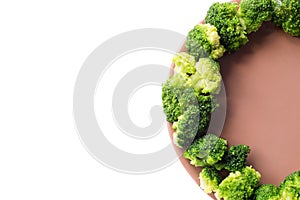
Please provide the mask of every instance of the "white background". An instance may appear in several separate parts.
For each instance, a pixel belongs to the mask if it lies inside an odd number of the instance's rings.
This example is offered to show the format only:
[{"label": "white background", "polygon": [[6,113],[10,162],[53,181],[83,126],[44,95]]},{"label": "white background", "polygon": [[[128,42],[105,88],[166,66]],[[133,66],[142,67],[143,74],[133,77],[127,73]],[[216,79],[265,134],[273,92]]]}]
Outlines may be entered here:
[{"label": "white background", "polygon": [[214,0],[191,0],[187,1],[159,0],[143,1],[139,0],[81,1],[64,1],[60,0],[46,1],[1,1],[0,12],[0,118],[0,199],[9,200],[29,199],[33,200],[48,199],[129,199],[133,200],[174,199],[208,199],[188,175],[178,161],[170,167],[155,173],[144,175],[131,175],[119,173],[105,167],[92,158],[82,145],[78,136],[73,119],[72,106],[72,98],[75,80],[83,62],[96,47],[111,37],[126,31],[141,28],[160,28],[172,30],[185,35],[196,23],[203,19],[209,6]]}]

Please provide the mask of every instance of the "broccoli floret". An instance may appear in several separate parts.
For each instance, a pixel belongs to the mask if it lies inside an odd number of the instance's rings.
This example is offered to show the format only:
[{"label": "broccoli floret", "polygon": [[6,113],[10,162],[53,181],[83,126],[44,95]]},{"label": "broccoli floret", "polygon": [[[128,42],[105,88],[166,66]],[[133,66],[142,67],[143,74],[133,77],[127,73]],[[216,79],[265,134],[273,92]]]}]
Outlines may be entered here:
[{"label": "broccoli floret", "polygon": [[[181,112],[183,113],[191,106],[196,106],[198,109],[199,110],[199,106],[197,93],[195,91],[192,87],[186,86],[188,87],[182,88],[180,89],[179,100],[179,104],[181,108]],[[199,111],[198,113],[199,116]]]},{"label": "broccoli floret", "polygon": [[174,123],[172,127],[176,130],[173,134],[173,140],[174,144],[180,148],[185,148],[189,146],[193,141],[197,134],[199,120],[199,110],[197,106],[192,105],[188,107],[184,113],[180,116],[179,115],[178,121]]},{"label": "broccoli floret", "polygon": [[220,72],[220,67],[219,63],[209,58],[200,58],[198,62],[196,64],[196,73],[191,76],[190,77],[187,82],[192,87],[199,93],[208,94],[208,93],[212,94],[216,94],[219,93],[221,86],[221,82],[222,78]]},{"label": "broccoli floret", "polygon": [[281,0],[272,0],[273,9],[272,22],[277,26],[281,26],[284,21],[284,15],[285,15]]},{"label": "broccoli floret", "polygon": [[216,169],[215,169],[211,167],[204,167],[200,173],[199,176],[200,182],[200,186],[204,191],[204,192],[208,194],[216,191],[218,187],[218,186],[222,180],[222,178],[221,176]]},{"label": "broccoli floret", "polygon": [[199,137],[204,135],[207,131],[210,123],[211,118],[211,114],[215,109],[218,105],[217,105],[216,101],[213,96],[209,95],[208,96],[204,95],[198,95],[197,94],[198,98],[200,113],[200,118],[199,123],[198,132],[197,136]]},{"label": "broccoli floret", "polygon": [[300,170],[298,171],[297,171],[293,173],[292,173],[286,177],[284,181],[282,182],[280,187],[293,187],[299,190],[300,193]]},{"label": "broccoli floret", "polygon": [[174,122],[172,128],[176,130],[173,134],[173,140],[174,144],[178,146],[180,148],[185,148],[189,146],[193,141],[197,135],[199,123],[200,113],[198,101],[196,94],[193,88],[187,88],[183,90],[182,89],[179,100],[179,105],[182,113],[183,114],[178,117],[178,121]]},{"label": "broccoli floret", "polygon": [[162,103],[164,112],[168,121],[173,123],[173,128],[178,130],[174,134],[174,143],[179,147],[183,148],[188,146],[195,136],[199,137],[205,134],[209,126],[210,120],[210,115],[214,110],[217,106],[214,98],[210,95],[203,95],[195,92],[193,88],[187,84],[187,78],[183,77],[181,73],[171,76],[162,86]]},{"label": "broccoli floret", "polygon": [[220,36],[220,41],[222,45],[224,45],[225,49],[230,52],[234,51],[240,48],[240,47],[248,42],[248,39],[246,35],[246,28],[245,26],[237,15],[238,3],[227,2],[225,3],[220,3],[216,2],[209,9],[205,18],[205,22],[210,24],[216,27]]},{"label": "broccoli floret", "polygon": [[299,190],[296,189],[292,187],[283,187],[282,189],[281,187],[280,194],[280,200],[300,200],[300,197]]},{"label": "broccoli floret", "polygon": [[[273,21],[277,26],[282,26],[283,30],[293,36],[300,36],[300,1],[298,0],[283,0],[281,1],[277,1],[275,9],[274,14],[275,15]],[[277,0],[273,0],[274,3]]]},{"label": "broccoli floret", "polygon": [[179,95],[179,91],[178,88],[174,87],[173,82],[174,77],[172,77],[166,81],[162,86],[162,104],[164,112],[166,116],[166,120],[169,122],[173,122],[177,121],[178,117],[181,115],[181,111],[178,99]]},{"label": "broccoli floret", "polygon": [[195,140],[191,146],[184,152],[184,157],[190,160],[190,162],[192,165],[204,167],[207,166],[212,166],[216,163],[221,160],[227,148],[227,141],[213,134],[207,134],[201,138]]},{"label": "broccoli floret", "polygon": [[282,2],[282,6],[283,4],[285,14],[284,21],[282,24],[283,30],[293,36],[300,36],[300,1],[298,0],[283,0]]},{"label": "broccoli floret", "polygon": [[182,114],[182,109],[179,103],[179,99],[182,93],[187,87],[186,79],[180,75],[179,74],[177,75],[171,76],[166,82],[162,84],[162,104],[164,112],[166,116],[167,121],[172,122],[178,121],[178,117]]},{"label": "broccoli floret", "polygon": [[234,172],[232,172],[220,183],[218,188],[215,194],[216,198],[219,200],[222,198],[225,200],[238,200],[247,199],[251,198],[253,194],[255,189],[258,185],[261,177],[260,173],[251,167],[247,166],[243,170]]},{"label": "broccoli floret", "polygon": [[188,53],[192,55],[198,60],[202,57],[210,57],[213,59],[217,59],[223,56],[225,49],[220,43],[220,37],[218,34],[216,27],[209,24],[197,24],[188,34],[186,44],[186,48]]},{"label": "broccoli floret", "polygon": [[300,198],[300,171],[297,171],[287,176],[280,186],[280,195],[281,199],[294,200],[299,200]]},{"label": "broccoli floret", "polygon": [[176,54],[173,58],[173,62],[175,65],[174,71],[186,79],[189,86],[195,89],[197,93],[212,94],[217,94],[220,90],[221,82],[222,78],[220,72],[220,67],[219,63],[210,58],[200,58],[196,64],[195,57],[183,52]]},{"label": "broccoli floret", "polygon": [[254,200],[280,200],[279,192],[279,188],[277,186],[270,184],[263,184],[255,191],[255,195]]},{"label": "broccoli floret", "polygon": [[[171,85],[173,80],[176,79],[176,76],[170,78],[163,86],[163,108],[169,122],[173,122],[173,129],[177,129],[177,132],[174,133],[174,143],[181,147],[185,146],[190,144],[190,140],[186,140],[186,145],[180,144],[179,138],[185,139],[181,135],[183,130],[185,137],[190,134],[190,138],[194,138],[195,136],[199,137],[205,134],[209,126],[211,112],[213,112],[217,105],[212,95],[207,96],[201,95],[194,93],[192,88],[188,89],[183,87],[181,88],[176,88]],[[196,123],[197,120],[197,126],[190,127],[191,125]],[[196,133],[194,132],[196,127],[197,129]],[[191,104],[194,108],[190,108]],[[189,109],[189,112],[184,112]],[[189,126],[190,128],[185,127]]]},{"label": "broccoli floret", "polygon": [[241,171],[246,165],[246,160],[250,152],[250,147],[245,145],[243,145],[239,144],[241,145],[231,146],[229,150],[226,151],[222,160],[223,161],[221,161],[215,165],[216,169],[220,170],[224,168],[232,172],[237,171]]},{"label": "broccoli floret", "polygon": [[177,73],[181,74],[182,76],[187,77],[195,73],[196,71],[195,64],[196,66],[196,61],[194,56],[187,54],[189,53],[184,52],[180,52],[180,53],[175,54],[172,61],[175,65],[174,71]]},{"label": "broccoli floret", "polygon": [[240,4],[240,6],[238,12],[239,17],[241,17],[245,24],[247,33],[254,32],[252,31],[257,31],[261,26],[264,21],[268,21],[271,20],[273,13],[273,9],[272,0],[242,0]]}]

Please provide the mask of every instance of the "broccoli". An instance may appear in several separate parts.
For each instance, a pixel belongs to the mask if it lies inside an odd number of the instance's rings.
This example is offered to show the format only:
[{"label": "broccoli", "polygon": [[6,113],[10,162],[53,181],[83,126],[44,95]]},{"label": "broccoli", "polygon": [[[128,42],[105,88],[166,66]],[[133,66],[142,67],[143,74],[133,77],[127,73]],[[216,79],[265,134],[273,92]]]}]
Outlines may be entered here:
[{"label": "broccoli", "polygon": [[278,26],[282,26],[283,30],[287,33],[293,36],[300,36],[300,1],[298,0],[285,0],[279,1],[273,0],[273,2],[276,2],[275,5],[274,17],[273,22]]},{"label": "broccoli", "polygon": [[[192,141],[196,134],[198,137],[206,133],[209,125],[211,112],[213,112],[217,105],[213,96],[209,95],[203,95],[198,93],[188,84],[189,76],[186,69],[193,69],[193,57],[183,53],[178,53],[173,59],[177,65],[179,72],[169,78],[162,86],[162,103],[164,112],[166,116],[167,121],[173,123],[173,128],[178,130],[174,134],[174,140],[175,144],[182,148],[186,147]],[[185,113],[185,110],[190,106],[194,107],[187,109],[190,111]],[[197,126],[193,125],[195,123],[197,123]],[[208,67],[212,67],[209,64]]]},{"label": "broccoli", "polygon": [[227,141],[213,134],[207,134],[201,138],[195,140],[191,146],[184,152],[184,157],[190,160],[190,162],[192,165],[204,167],[207,166],[212,166],[222,159],[223,155],[227,148]]},{"label": "broccoli", "polygon": [[174,144],[180,148],[185,148],[189,146],[193,141],[197,134],[198,128],[199,110],[197,106],[193,105],[188,107],[184,113],[178,118],[178,122],[174,122],[172,128],[176,130],[173,134],[173,140]]},{"label": "broccoli", "polygon": [[222,178],[221,176],[216,169],[215,169],[211,167],[204,167],[200,173],[199,176],[200,182],[200,186],[204,191],[204,192],[208,194],[216,191],[218,187],[218,186],[222,180]]},{"label": "broccoli", "polygon": [[238,3],[227,2],[225,3],[220,3],[216,2],[210,7],[205,18],[205,22],[210,24],[216,27],[220,36],[220,41],[222,45],[224,45],[225,49],[230,52],[234,51],[240,48],[240,47],[248,42],[248,39],[246,35],[246,28],[245,26],[237,15]]},{"label": "broccoli", "polygon": [[300,171],[297,171],[287,176],[284,181],[280,184],[280,195],[281,199],[294,200],[300,200]]},{"label": "broccoli", "polygon": [[166,82],[162,84],[162,104],[165,115],[168,122],[174,122],[178,120],[178,118],[182,113],[182,109],[179,103],[179,99],[183,90],[188,87],[187,86],[186,79],[180,75],[174,75],[169,78]]},{"label": "broccoli", "polygon": [[280,200],[300,200],[300,192],[298,188],[298,190],[292,187],[283,187],[280,191]]},{"label": "broccoli", "polygon": [[251,198],[253,194],[255,189],[258,185],[261,177],[260,173],[258,172],[250,166],[247,166],[240,171],[232,172],[220,183],[215,195],[218,200],[222,198],[225,200],[238,200],[247,199]]},{"label": "broccoli", "polygon": [[195,64],[196,66],[196,61],[194,56],[190,55],[189,54],[184,52],[182,52],[175,54],[172,61],[175,65],[175,69],[174,67],[175,72],[180,74],[185,77],[187,77],[195,73],[196,71]]},{"label": "broccoli", "polygon": [[272,22],[277,26],[281,26],[284,21],[284,15],[285,15],[281,0],[272,0],[273,8]]},{"label": "broccoli", "polygon": [[198,132],[197,136],[199,137],[204,135],[207,131],[210,123],[211,118],[211,114],[215,109],[218,106],[216,102],[214,97],[210,95],[206,96],[207,95],[197,95],[198,97],[199,106],[200,112],[200,116],[199,123]]},{"label": "broccoli", "polygon": [[263,184],[255,191],[255,195],[254,200],[280,200],[279,192],[279,188],[277,186],[270,184]]},{"label": "broccoli", "polygon": [[270,184],[265,184],[260,186],[255,192],[255,200],[300,200],[300,171],[293,173],[286,177],[284,181],[281,183],[279,189],[277,186]]},{"label": "broccoli", "polygon": [[166,120],[169,122],[173,122],[177,121],[178,117],[181,115],[181,111],[178,99],[179,95],[179,89],[175,87],[174,88],[173,82],[174,84],[174,76],[173,76],[165,82],[162,86],[162,105],[164,112],[166,116]]},{"label": "broccoli", "polygon": [[186,53],[182,52],[177,54],[173,58],[173,62],[175,65],[174,71],[186,79],[189,86],[195,89],[197,93],[209,94],[214,94],[219,93],[222,79],[220,72],[220,67],[219,63],[214,60],[210,58],[200,58],[196,64],[194,57]]},{"label": "broccoli", "polygon": [[[178,138],[183,136],[178,137],[184,129],[185,134],[189,133],[191,138],[195,137],[195,133],[197,137],[199,137],[205,134],[209,126],[211,113],[213,112],[217,105],[214,99],[211,95],[206,96],[195,93],[193,89],[186,86],[180,87],[174,87],[175,81],[183,82],[182,79],[177,77],[179,75],[175,75],[168,80],[163,85],[162,89],[163,109],[166,115],[167,121],[174,122],[173,127],[174,129],[178,129],[178,126],[183,127],[176,131],[178,132],[174,134],[174,140],[177,145],[181,147],[185,145],[180,144]],[[185,112],[189,106],[193,106],[193,108],[189,108],[189,112]],[[190,140],[186,140],[186,145],[191,144],[190,143]],[[197,126],[190,126],[195,123],[197,123]],[[186,129],[185,126],[188,126],[192,129]],[[194,132],[197,127],[196,133]],[[191,110],[195,110],[192,113]],[[193,116],[187,116],[191,114]],[[185,123],[189,121],[191,123]]]},{"label": "broccoli", "polygon": [[176,74],[168,79],[162,86],[162,99],[163,109],[165,113],[168,122],[173,122],[173,128],[177,130],[173,135],[174,144],[181,148],[189,146],[196,136],[198,131],[200,112],[199,108],[198,99],[194,89],[190,87],[186,84],[186,79],[179,74]]},{"label": "broccoli", "polygon": [[178,101],[179,103],[182,114],[178,117],[178,121],[174,122],[172,127],[175,131],[173,134],[173,140],[174,144],[178,146],[180,148],[185,148],[189,146],[193,141],[197,134],[198,130],[200,113],[198,101],[196,94],[193,88],[188,87],[182,90]]},{"label": "broccoli", "polygon": [[222,78],[220,72],[220,67],[219,63],[209,58],[200,58],[198,62],[196,64],[196,73],[191,76],[190,77],[187,82],[191,86],[199,93],[208,94],[215,94],[219,93],[221,86],[221,82]]},{"label": "broccoli", "polygon": [[238,12],[239,17],[243,20],[246,26],[246,32],[248,33],[253,32],[258,30],[264,21],[268,21],[271,20],[273,13],[273,9],[272,0],[242,0],[240,4],[240,6]]},{"label": "broccoli", "polygon": [[224,168],[232,172],[237,171],[241,171],[246,165],[246,160],[250,152],[250,147],[245,145],[243,145],[239,144],[241,145],[231,146],[229,150],[226,151],[222,160],[223,161],[221,161],[215,165],[216,169],[220,170]]},{"label": "broccoli", "polygon": [[187,52],[191,55],[193,55],[196,59],[197,60],[202,57],[210,57],[213,59],[217,59],[223,56],[224,51],[225,53],[225,49],[220,43],[220,37],[218,34],[216,27],[213,26],[209,24],[197,24],[188,34],[187,38],[186,45]]}]

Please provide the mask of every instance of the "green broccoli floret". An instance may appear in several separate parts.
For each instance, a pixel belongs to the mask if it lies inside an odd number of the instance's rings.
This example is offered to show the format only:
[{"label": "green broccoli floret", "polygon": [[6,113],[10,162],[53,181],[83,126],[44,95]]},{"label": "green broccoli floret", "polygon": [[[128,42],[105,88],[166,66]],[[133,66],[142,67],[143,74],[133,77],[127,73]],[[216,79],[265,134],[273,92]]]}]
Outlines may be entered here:
[{"label": "green broccoli floret", "polygon": [[204,191],[204,192],[208,194],[216,191],[218,187],[218,186],[222,180],[222,178],[221,176],[215,168],[211,167],[204,167],[200,173],[199,176],[200,182],[200,186]]},{"label": "green broccoli floret", "polygon": [[178,118],[181,114],[181,110],[178,99],[179,97],[179,92],[180,90],[176,87],[174,87],[174,81],[175,77],[174,76],[169,78],[162,86],[162,105],[164,112],[166,116],[166,120],[169,122],[174,122],[178,120]]},{"label": "green broccoli floret", "polygon": [[212,166],[216,163],[221,160],[227,148],[227,141],[213,134],[207,134],[201,138],[195,140],[191,146],[184,152],[184,157],[192,161],[189,162],[193,165],[203,167],[208,166]]},{"label": "green broccoli floret", "polygon": [[193,55],[196,59],[197,60],[202,57],[210,57],[213,59],[217,59],[223,56],[225,49],[220,43],[220,37],[218,34],[216,27],[209,24],[197,24],[188,34],[187,38],[186,45],[187,52],[191,55]]},{"label": "green broccoli floret", "polygon": [[254,200],[280,200],[279,192],[279,188],[277,186],[270,184],[264,184],[260,186],[255,192]]},{"label": "green broccoli floret", "polygon": [[197,134],[198,127],[199,121],[199,111],[198,106],[193,105],[188,107],[184,113],[180,116],[179,115],[178,121],[173,124],[172,128],[176,130],[173,134],[173,140],[174,144],[180,148],[185,148],[189,146],[193,141],[195,138]]},{"label": "green broccoli floret", "polygon": [[[274,13],[273,22],[278,26],[282,26],[283,30],[293,36],[300,36],[300,1],[298,0],[283,0],[281,1],[277,1]],[[274,3],[277,0],[273,0]]]},{"label": "green broccoli floret", "polygon": [[[204,135],[209,127],[210,119],[211,114],[217,106],[214,97],[210,95],[203,95],[195,92],[193,88],[187,84],[187,78],[182,76],[182,73],[171,76],[162,86],[162,103],[164,112],[166,116],[167,121],[174,123],[172,127],[178,129],[174,136],[174,141],[179,147],[183,147],[190,144],[190,140],[196,136],[198,137]],[[189,112],[185,113],[188,107],[193,105],[193,108],[189,108]],[[195,123],[197,123],[197,126],[190,126]],[[191,138],[186,140],[186,137]],[[195,133],[195,128],[197,128]],[[189,128],[185,128],[188,126]]]},{"label": "green broccoli floret", "polygon": [[198,98],[200,113],[200,118],[199,123],[198,132],[197,136],[199,137],[204,135],[207,131],[210,123],[211,118],[211,114],[216,108],[218,106],[214,97],[210,95],[206,96],[207,95],[200,95],[202,94],[198,95],[197,94]]},{"label": "green broccoli floret", "polygon": [[184,77],[179,74],[170,77],[166,82],[162,84],[162,104],[164,112],[166,116],[167,121],[172,122],[178,121],[178,117],[182,114],[182,109],[179,103],[179,99],[182,93],[188,86]]},{"label": "green broccoli floret", "polygon": [[272,22],[277,26],[281,26],[284,21],[284,15],[285,15],[281,0],[272,0],[273,10],[272,18]]},{"label": "green broccoli floret", "polygon": [[174,144],[178,146],[180,148],[185,148],[189,146],[193,141],[197,135],[199,123],[200,113],[198,101],[196,94],[193,88],[188,87],[181,91],[180,97],[178,101],[179,101],[180,108],[182,113],[183,114],[178,117],[178,121],[174,122],[172,128],[176,130],[173,134],[173,140]]},{"label": "green broccoli floret", "polygon": [[280,195],[281,199],[292,200],[299,200],[300,198],[300,171],[297,171],[287,176],[280,186]]},{"label": "green broccoli floret", "polygon": [[300,193],[300,170],[295,172],[294,172],[287,176],[283,182],[282,182],[280,187],[287,187],[285,186],[297,188],[299,191]]},{"label": "green broccoli floret", "polygon": [[216,169],[220,170],[224,168],[232,172],[237,171],[241,171],[246,165],[246,160],[250,152],[250,147],[245,145],[243,145],[239,144],[241,145],[231,146],[229,150],[226,151],[222,160],[223,161],[221,161],[215,165]]},{"label": "green broccoli floret", "polygon": [[186,79],[190,87],[193,87],[197,93],[212,94],[217,94],[220,90],[221,82],[222,78],[220,72],[220,67],[219,63],[210,58],[200,58],[196,64],[194,57],[186,53],[182,52],[177,54],[173,58],[173,62],[175,65],[174,71]]},{"label": "green broccoli floret", "polygon": [[300,200],[300,197],[299,190],[296,189],[292,187],[285,187],[281,189],[280,192],[280,200]]},{"label": "green broccoli floret", "polygon": [[248,39],[246,35],[246,28],[245,26],[237,15],[238,3],[227,2],[225,3],[220,3],[216,2],[209,9],[205,18],[205,22],[212,25],[216,27],[221,38],[220,39],[221,44],[224,45],[225,49],[230,52],[234,51],[240,48],[240,47],[248,42]]},{"label": "green broccoli floret", "polygon": [[222,198],[225,200],[240,200],[247,199],[251,198],[253,194],[255,189],[258,185],[261,177],[260,173],[251,167],[247,166],[243,170],[234,172],[232,172],[220,183],[218,188],[215,194],[216,198],[219,200]]},{"label": "green broccoli floret", "polygon": [[191,76],[190,77],[187,82],[192,87],[199,93],[208,94],[215,94],[219,93],[221,87],[221,83],[222,77],[220,73],[220,67],[219,63],[209,58],[200,58],[198,62],[196,64],[196,73]]},{"label": "green broccoli floret", "polygon": [[184,52],[180,52],[180,53],[175,54],[172,61],[175,65],[174,71],[177,73],[181,74],[182,76],[187,77],[195,73],[196,71],[195,64],[196,66],[196,61],[194,56],[187,54],[189,53]]},{"label": "green broccoli floret", "polygon": [[271,20],[273,13],[273,9],[272,0],[242,0],[240,4],[240,6],[238,12],[239,17],[241,17],[245,24],[247,33],[253,32],[258,30],[261,26],[264,21],[268,21]]}]

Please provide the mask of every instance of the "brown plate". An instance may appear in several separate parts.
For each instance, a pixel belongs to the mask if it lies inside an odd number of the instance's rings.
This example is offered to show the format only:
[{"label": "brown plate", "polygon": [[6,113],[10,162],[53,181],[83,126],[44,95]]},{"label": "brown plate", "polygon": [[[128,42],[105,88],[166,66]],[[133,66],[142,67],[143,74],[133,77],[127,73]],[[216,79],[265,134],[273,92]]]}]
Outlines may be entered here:
[{"label": "brown plate", "polygon": [[[236,52],[226,55],[219,60],[221,67],[221,72],[226,91],[227,101],[227,110],[225,123],[220,136],[228,140],[229,145],[244,144],[251,146],[251,152],[248,159],[248,164],[252,166],[262,174],[261,183],[269,183],[277,185],[289,174],[300,169],[300,61],[300,38],[291,36],[286,33],[280,28],[275,27],[272,23],[266,22],[261,29],[255,33],[249,34],[249,41],[246,45]],[[190,165],[188,161],[181,156],[180,160],[187,171],[199,186],[199,181],[198,176],[201,169]],[[171,136],[174,132],[171,127],[171,123],[167,125]],[[181,150],[174,146],[175,150],[181,155]]]}]

